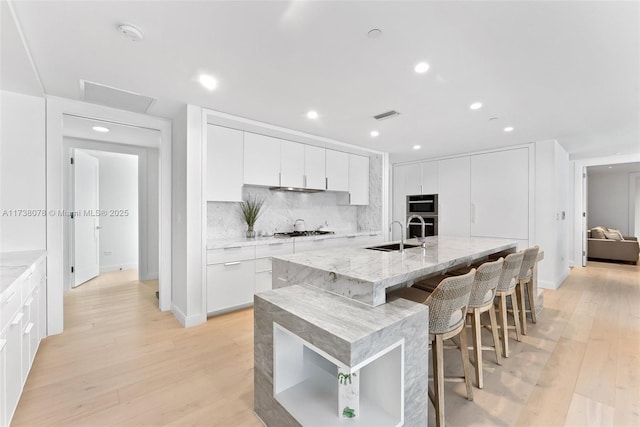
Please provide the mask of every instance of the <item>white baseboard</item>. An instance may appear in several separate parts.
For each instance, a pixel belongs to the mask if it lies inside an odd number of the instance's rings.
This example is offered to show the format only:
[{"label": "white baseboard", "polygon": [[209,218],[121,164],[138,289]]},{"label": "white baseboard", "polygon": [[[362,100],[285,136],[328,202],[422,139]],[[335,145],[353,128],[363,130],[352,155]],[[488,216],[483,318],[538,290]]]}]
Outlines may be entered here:
[{"label": "white baseboard", "polygon": [[186,316],[179,307],[172,303],[171,306],[171,311],[182,326],[186,328],[198,325],[206,322],[207,319],[206,316],[200,315]]},{"label": "white baseboard", "polygon": [[138,268],[138,264],[136,263],[132,263],[134,264],[119,264],[103,266],[101,264],[100,269],[100,273],[103,273],[115,271],[132,269],[136,269]]},{"label": "white baseboard", "polygon": [[538,287],[541,288],[555,290],[559,288],[569,275],[570,273],[570,269],[568,269],[560,275],[561,276],[557,278],[553,281],[545,280],[538,280]]}]

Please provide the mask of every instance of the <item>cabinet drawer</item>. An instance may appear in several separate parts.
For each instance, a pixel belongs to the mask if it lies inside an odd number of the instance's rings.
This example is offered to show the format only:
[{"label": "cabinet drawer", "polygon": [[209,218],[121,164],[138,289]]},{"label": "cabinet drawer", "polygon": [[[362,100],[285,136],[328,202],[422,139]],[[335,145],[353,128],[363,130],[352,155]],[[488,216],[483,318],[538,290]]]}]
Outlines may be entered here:
[{"label": "cabinet drawer", "polygon": [[263,271],[261,272],[257,272],[255,276],[256,283],[255,284],[255,293],[258,293],[270,290],[272,289],[272,271]]},{"label": "cabinet drawer", "polygon": [[23,280],[17,280],[3,293],[0,299],[0,330],[4,328],[14,316],[18,310],[21,303],[22,295],[21,295],[23,284]]},{"label": "cabinet drawer", "polygon": [[253,302],[253,298],[255,282],[255,259],[244,261],[230,261],[226,263],[211,265],[207,266],[207,313],[213,313],[220,312],[249,305]]},{"label": "cabinet drawer", "polygon": [[272,261],[270,257],[268,258],[260,258],[256,259],[255,268],[256,273],[260,272],[264,272],[271,271],[272,269]]},{"label": "cabinet drawer", "polygon": [[255,246],[235,246],[231,245],[225,248],[209,250],[207,252],[207,264],[216,264],[223,263],[246,260],[253,260],[255,257]]},{"label": "cabinet drawer", "polygon": [[256,246],[256,258],[262,258],[283,255],[289,255],[294,253],[293,242],[276,242],[265,245]]}]

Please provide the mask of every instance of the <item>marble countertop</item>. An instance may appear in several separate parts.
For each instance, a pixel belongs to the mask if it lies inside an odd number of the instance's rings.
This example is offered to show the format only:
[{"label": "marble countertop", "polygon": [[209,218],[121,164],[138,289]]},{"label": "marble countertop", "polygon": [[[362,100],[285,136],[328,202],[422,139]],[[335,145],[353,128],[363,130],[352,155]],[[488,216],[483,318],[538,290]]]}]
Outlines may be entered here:
[{"label": "marble countertop", "polygon": [[2,293],[12,285],[17,280],[27,273],[30,267],[43,256],[47,253],[43,250],[37,250],[35,251],[5,252],[0,252],[0,293]]},{"label": "marble countertop", "polygon": [[349,236],[378,235],[382,232],[378,231],[359,231],[357,232],[336,232],[333,234],[328,234],[312,236],[290,237],[283,237],[281,238],[270,236],[250,238],[242,238],[210,239],[207,240],[207,250],[220,249],[232,246],[252,246],[267,245],[271,243],[278,242],[288,243],[296,242],[317,240],[339,238],[343,238]]},{"label": "marble countertop", "polygon": [[[366,306],[355,301],[325,292],[315,287],[307,285],[296,285],[288,287],[259,293],[259,298],[263,299],[330,334],[336,338],[350,344],[358,343],[376,332],[395,325],[404,319],[427,310],[427,306],[403,299],[397,299],[389,303],[376,307]],[[326,309],[331,306],[331,310]]]},{"label": "marble countertop", "polygon": [[[426,238],[426,248],[417,247],[405,249],[404,254],[398,251],[384,252],[355,247],[320,250],[290,255],[274,256],[274,275],[285,278],[288,285],[303,283],[312,284],[331,292],[350,297],[375,306],[385,303],[385,289],[397,285],[409,283],[424,276],[441,273],[453,267],[470,263],[485,256],[502,251],[516,248],[516,241],[506,239],[473,237],[469,238],[445,236],[434,236]],[[407,243],[419,245],[416,239],[409,239]]]}]

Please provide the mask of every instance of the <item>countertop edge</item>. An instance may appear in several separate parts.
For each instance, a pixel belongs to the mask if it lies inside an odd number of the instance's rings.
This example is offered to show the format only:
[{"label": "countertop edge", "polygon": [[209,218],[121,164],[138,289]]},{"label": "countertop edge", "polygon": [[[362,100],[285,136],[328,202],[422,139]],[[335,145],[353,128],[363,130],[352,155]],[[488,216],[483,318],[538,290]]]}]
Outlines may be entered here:
[{"label": "countertop edge", "polygon": [[375,231],[341,232],[336,232],[333,234],[328,234],[313,236],[290,237],[282,238],[276,238],[271,236],[267,237],[258,237],[251,239],[244,238],[218,239],[207,239],[206,249],[209,250],[222,249],[227,247],[236,246],[246,247],[249,246],[258,246],[271,244],[275,242],[282,243],[289,243],[327,239],[342,238],[352,236],[368,236],[366,235],[377,236],[383,232],[373,230]]}]

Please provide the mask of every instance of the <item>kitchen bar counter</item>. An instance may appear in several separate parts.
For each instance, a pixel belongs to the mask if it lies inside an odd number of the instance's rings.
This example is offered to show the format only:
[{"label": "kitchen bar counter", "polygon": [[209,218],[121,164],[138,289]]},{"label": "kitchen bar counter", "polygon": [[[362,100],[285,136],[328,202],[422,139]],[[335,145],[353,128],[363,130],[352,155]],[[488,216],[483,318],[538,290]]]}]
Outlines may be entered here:
[{"label": "kitchen bar counter", "polygon": [[[354,299],[372,306],[377,306],[386,303],[386,289],[398,285],[411,283],[417,279],[427,276],[445,272],[449,269],[468,264],[474,261],[495,253],[505,251],[516,251],[516,241],[504,239],[472,237],[468,238],[444,236],[434,236],[426,238],[426,248],[417,247],[405,249],[404,254],[398,251],[384,252],[361,248],[351,248],[322,250],[284,256],[273,257],[273,289],[298,284],[309,284],[339,295]],[[411,238],[407,243],[416,245],[420,243]]]}]

